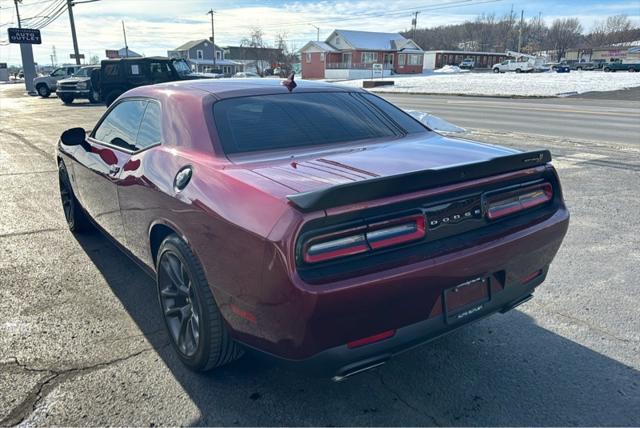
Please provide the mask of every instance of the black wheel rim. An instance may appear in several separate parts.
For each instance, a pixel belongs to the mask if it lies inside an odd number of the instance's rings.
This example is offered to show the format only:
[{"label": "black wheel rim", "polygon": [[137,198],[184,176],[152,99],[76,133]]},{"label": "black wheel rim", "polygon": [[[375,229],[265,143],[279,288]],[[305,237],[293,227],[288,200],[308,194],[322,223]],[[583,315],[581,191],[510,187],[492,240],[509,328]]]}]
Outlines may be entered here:
[{"label": "black wheel rim", "polygon": [[71,225],[73,224],[73,198],[66,174],[62,169],[60,172],[60,191],[64,214],[68,224]]},{"label": "black wheel rim", "polygon": [[189,274],[181,259],[171,251],[167,251],[162,255],[158,277],[160,297],[164,317],[172,340],[182,354],[188,357],[193,356],[197,351],[200,339],[200,325],[201,315],[200,306],[195,293],[193,284]]}]

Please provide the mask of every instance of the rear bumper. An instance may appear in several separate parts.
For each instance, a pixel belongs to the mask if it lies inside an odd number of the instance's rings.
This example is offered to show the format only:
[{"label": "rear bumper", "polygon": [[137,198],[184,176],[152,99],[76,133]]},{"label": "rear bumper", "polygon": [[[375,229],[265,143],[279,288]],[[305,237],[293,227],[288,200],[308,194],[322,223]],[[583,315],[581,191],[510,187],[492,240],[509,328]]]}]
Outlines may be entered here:
[{"label": "rear bumper", "polygon": [[[545,219],[516,230],[509,230],[498,236],[480,240],[466,247],[395,268],[321,285],[309,285],[296,276],[290,277],[276,255],[266,255],[271,262],[260,290],[264,297],[248,304],[234,299],[220,307],[232,330],[234,338],[242,343],[290,363],[330,375],[342,375],[369,363],[381,362],[400,352],[433,339],[475,320],[505,309],[529,296],[544,279],[548,268],[561,244],[568,227],[569,213],[563,205]],[[444,300],[445,290],[477,277],[488,277],[491,285],[491,299],[478,310],[476,302],[471,302],[473,312],[458,322],[447,322]],[[396,330],[394,337],[350,350],[346,343],[389,330]],[[235,305],[255,315],[252,321],[242,320],[228,308]],[[539,275],[527,280],[534,271]]]},{"label": "rear bumper", "polygon": [[422,321],[397,329],[392,337],[374,343],[351,349],[345,344],[322,351],[309,358],[298,360],[283,358],[258,350],[266,358],[295,370],[299,370],[338,381],[386,363],[392,357],[446,335],[464,326],[499,312],[504,313],[531,299],[534,289],[545,280],[547,272],[546,267],[539,276],[520,286],[512,288],[501,293],[477,311],[462,321],[456,322],[448,322],[444,315]]}]

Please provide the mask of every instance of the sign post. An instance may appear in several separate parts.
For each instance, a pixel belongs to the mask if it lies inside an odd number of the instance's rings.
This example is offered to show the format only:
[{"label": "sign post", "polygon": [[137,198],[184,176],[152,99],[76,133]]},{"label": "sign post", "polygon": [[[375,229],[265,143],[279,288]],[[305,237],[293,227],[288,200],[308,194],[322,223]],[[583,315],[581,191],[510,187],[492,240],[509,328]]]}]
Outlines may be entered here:
[{"label": "sign post", "polygon": [[383,79],[384,75],[383,64],[378,63],[374,63],[372,66],[372,79],[374,78],[377,73],[381,74],[380,75],[380,78]]},{"label": "sign post", "polygon": [[18,28],[8,28],[9,43],[20,44],[23,72],[24,74],[25,86],[29,94],[35,94],[35,90],[33,84],[33,80],[36,76],[35,63],[34,64],[32,44],[42,44],[40,31],[36,29]]}]

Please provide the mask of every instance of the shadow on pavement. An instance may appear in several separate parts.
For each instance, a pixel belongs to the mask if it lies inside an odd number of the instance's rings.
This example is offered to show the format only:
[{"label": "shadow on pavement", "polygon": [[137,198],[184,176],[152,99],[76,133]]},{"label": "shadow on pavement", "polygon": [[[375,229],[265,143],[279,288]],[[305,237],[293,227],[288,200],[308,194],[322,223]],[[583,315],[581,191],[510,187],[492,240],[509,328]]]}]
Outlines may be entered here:
[{"label": "shadow on pavement", "polygon": [[538,326],[530,317],[519,311],[493,317],[398,357],[380,368],[338,384],[279,367],[249,355],[228,366],[206,374],[194,373],[185,368],[173,353],[166,334],[156,334],[163,325],[158,305],[154,281],[101,234],[77,237],[79,242],[137,325],[201,413],[201,418],[184,422],[194,426],[211,425],[380,425],[387,426],[410,425],[552,426],[563,425],[640,425],[640,372]]}]

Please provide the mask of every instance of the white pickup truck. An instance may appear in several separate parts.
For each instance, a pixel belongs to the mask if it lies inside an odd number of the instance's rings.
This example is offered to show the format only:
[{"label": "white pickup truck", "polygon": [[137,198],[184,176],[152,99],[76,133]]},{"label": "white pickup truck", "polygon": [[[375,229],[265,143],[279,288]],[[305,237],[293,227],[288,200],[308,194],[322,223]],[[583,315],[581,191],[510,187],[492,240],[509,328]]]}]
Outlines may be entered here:
[{"label": "white pickup truck", "polygon": [[63,79],[70,77],[72,75],[82,67],[81,65],[71,65],[58,68],[51,72],[49,75],[37,77],[33,80],[34,86],[39,95],[44,98],[48,97],[52,92],[56,92],[57,86],[57,81]]},{"label": "white pickup truck", "polygon": [[516,72],[517,73],[526,72],[530,72],[534,70],[533,64],[529,61],[506,60],[504,61],[493,65],[492,68],[494,73]]}]

